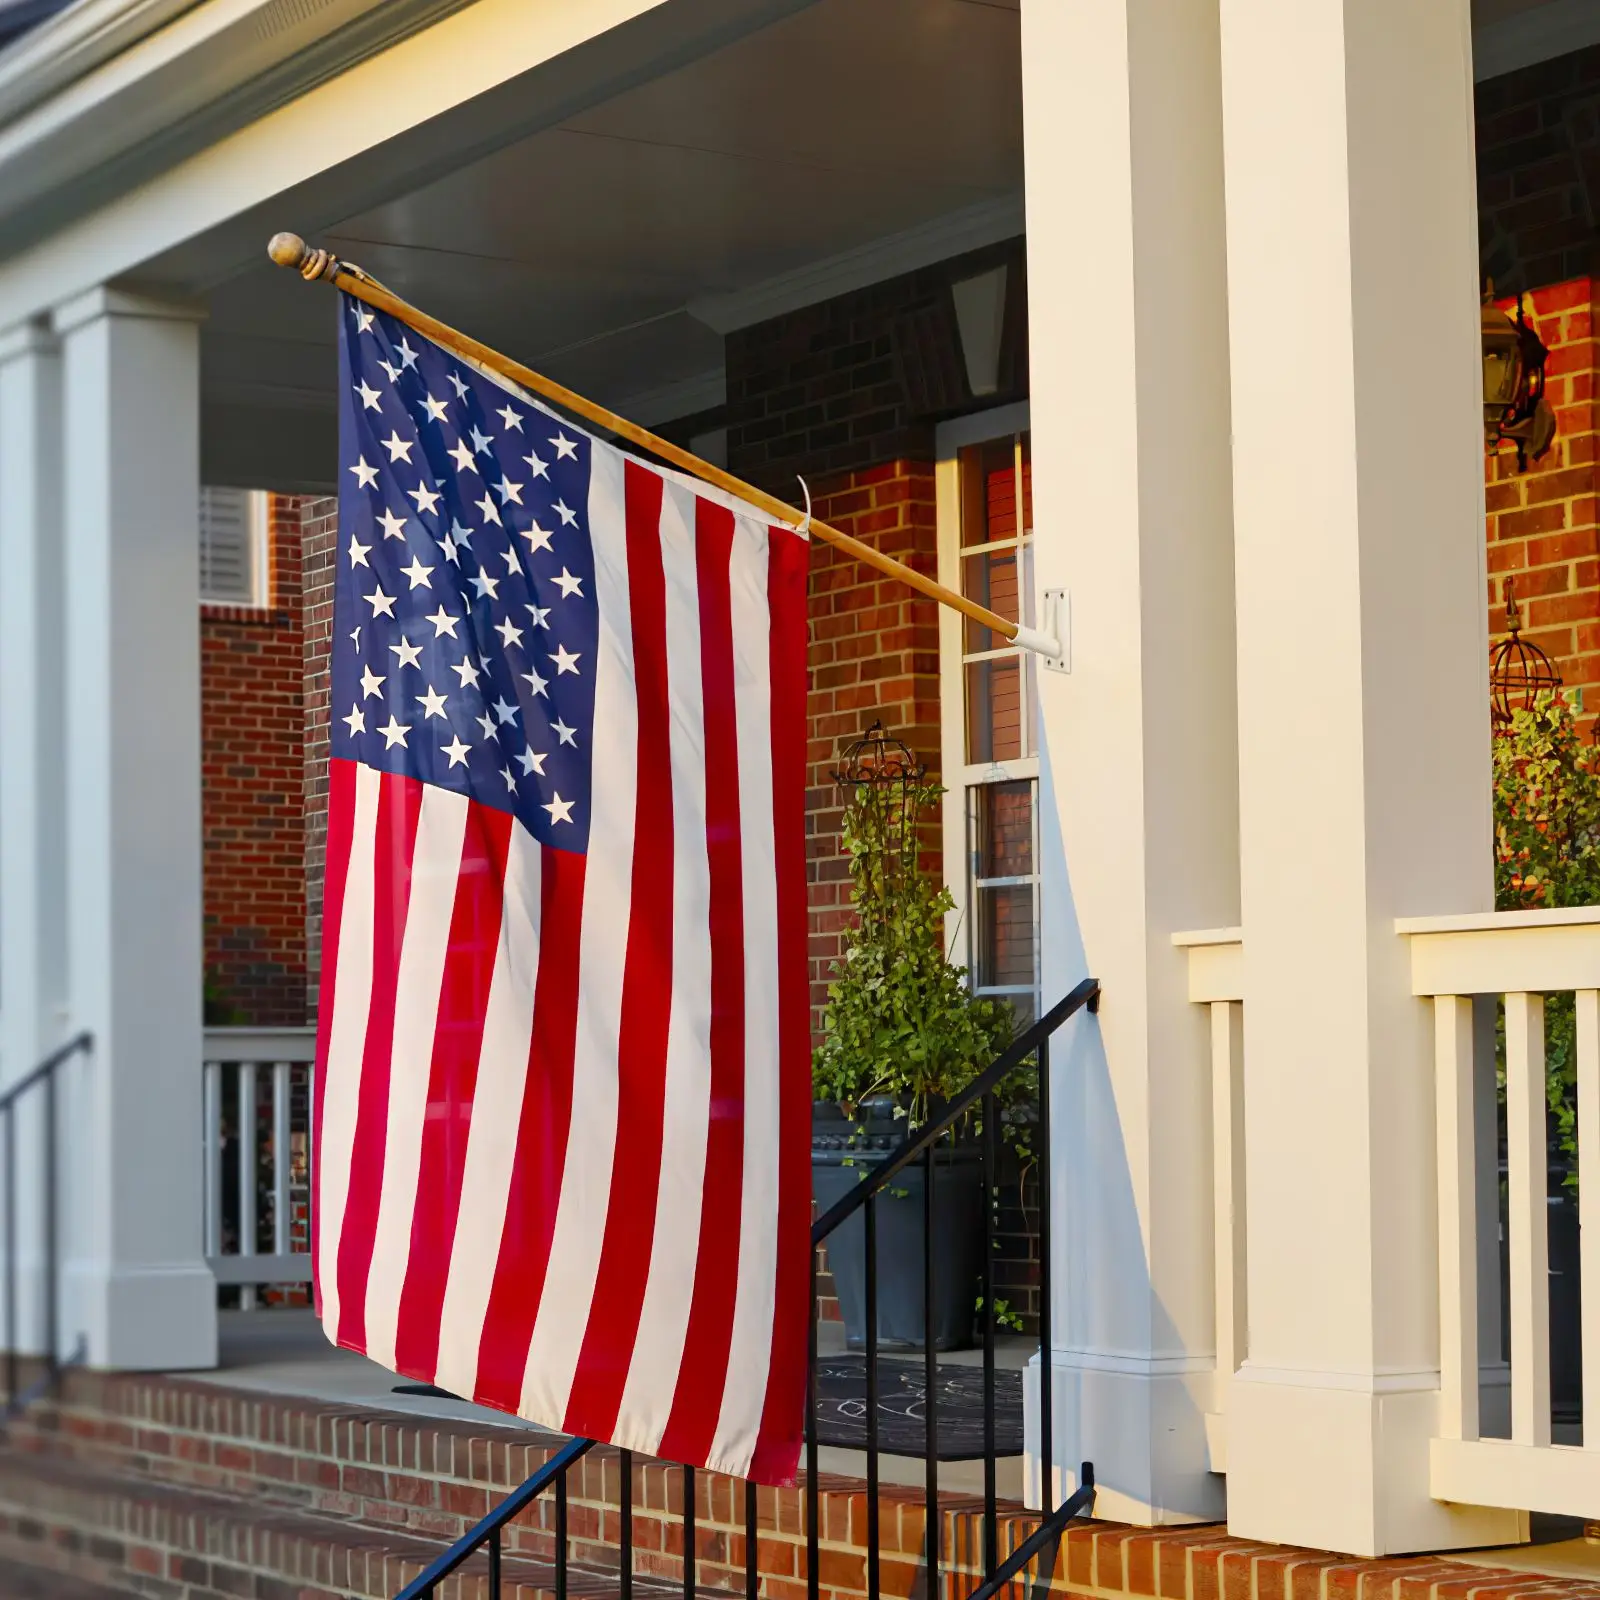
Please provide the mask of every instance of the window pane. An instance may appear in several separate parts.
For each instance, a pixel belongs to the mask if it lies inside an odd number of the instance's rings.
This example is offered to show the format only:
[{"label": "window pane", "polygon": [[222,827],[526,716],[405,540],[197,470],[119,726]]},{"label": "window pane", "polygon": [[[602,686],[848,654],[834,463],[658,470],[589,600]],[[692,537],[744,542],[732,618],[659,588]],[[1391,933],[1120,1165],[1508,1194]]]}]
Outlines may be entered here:
[{"label": "window pane", "polygon": [[1006,436],[963,448],[959,453],[962,491],[961,543],[964,547],[1017,536],[1014,436]]},{"label": "window pane", "polygon": [[977,986],[1032,986],[1035,982],[1035,940],[1032,885],[975,889],[977,942],[974,977]]},{"label": "window pane", "polygon": [[1027,729],[1023,694],[1022,667],[1017,654],[969,663],[965,667],[968,762],[975,765],[1017,759],[1029,753],[1030,738]]},{"label": "window pane", "polygon": [[972,790],[977,810],[976,875],[982,879],[1025,876],[1032,874],[1033,783],[1028,780],[983,785]]},{"label": "window pane", "polygon": [[[1018,548],[1014,546],[994,551],[986,551],[965,556],[962,561],[962,593],[1013,621],[1031,621],[1032,550],[1029,546],[1020,552],[1020,585]],[[964,651],[973,652],[1003,647],[1009,641],[969,618],[964,624],[965,634]]]}]

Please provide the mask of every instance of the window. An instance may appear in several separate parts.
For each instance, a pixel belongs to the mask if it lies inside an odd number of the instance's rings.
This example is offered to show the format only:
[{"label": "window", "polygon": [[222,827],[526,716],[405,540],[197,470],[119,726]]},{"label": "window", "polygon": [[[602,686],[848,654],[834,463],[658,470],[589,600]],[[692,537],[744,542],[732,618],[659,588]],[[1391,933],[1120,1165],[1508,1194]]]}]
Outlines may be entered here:
[{"label": "window", "polygon": [[[978,992],[1008,999],[1023,1020],[1031,1020],[1039,1005],[1037,797],[1038,761],[1034,741],[1035,663],[1031,657],[986,628],[946,609],[941,616],[941,681],[945,867],[954,900],[949,935],[952,956],[970,967],[969,982]],[[945,425],[939,435],[939,547],[941,580],[1009,619],[1032,624],[1032,504],[1027,407],[1010,406]]]},{"label": "window", "polygon": [[200,596],[203,603],[262,608],[268,605],[269,571],[267,544],[268,516],[267,493],[260,491],[205,486],[200,493]]}]

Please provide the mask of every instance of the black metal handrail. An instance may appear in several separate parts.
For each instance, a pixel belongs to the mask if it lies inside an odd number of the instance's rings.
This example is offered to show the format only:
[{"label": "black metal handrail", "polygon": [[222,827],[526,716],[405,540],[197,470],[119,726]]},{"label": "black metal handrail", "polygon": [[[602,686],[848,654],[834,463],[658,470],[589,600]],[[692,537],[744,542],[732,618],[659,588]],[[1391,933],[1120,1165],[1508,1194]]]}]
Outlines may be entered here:
[{"label": "black metal handrail", "polygon": [[[935,1332],[935,1156],[941,1140],[980,1103],[984,1226],[978,1303],[982,1310],[984,1419],[983,1562],[990,1579],[999,1567],[996,1420],[995,1284],[994,1280],[997,1093],[1008,1077],[1032,1058],[1038,1075],[1040,1299],[1039,1303],[1040,1499],[1046,1525],[1061,1515],[1055,1500],[1053,1449],[1053,1394],[1051,1357],[1050,1038],[1077,1011],[1099,1009],[1099,981],[1087,977],[1025,1030],[994,1062],[929,1120],[871,1166],[870,1172],[813,1224],[806,1431],[807,1480],[815,1484],[819,1471],[817,1394],[820,1245],[858,1212],[862,1214],[865,1266],[865,1425],[868,1600],[879,1600],[879,1337],[877,1309],[877,1204],[890,1183],[920,1157],[923,1164],[924,1481],[926,1594],[939,1595],[942,1533],[938,1507],[938,1359]],[[819,1597],[819,1509],[816,1495],[808,1494],[806,1502],[808,1600]]]},{"label": "black metal handrail", "polygon": [[[926,1532],[924,1594],[941,1593],[942,1526],[939,1511],[934,1265],[934,1163],[940,1140],[981,1102],[984,1179],[984,1257],[980,1284],[984,1346],[984,1579],[968,1600],[990,1600],[1052,1546],[1070,1522],[1093,1508],[1093,1465],[1083,1463],[1075,1491],[1058,1505],[1054,1489],[1050,1353],[1049,1040],[1062,1024],[1081,1009],[1098,1009],[1099,984],[1087,978],[1020,1035],[987,1069],[933,1118],[873,1164],[853,1190],[813,1225],[807,1416],[805,1429],[807,1580],[811,1600],[820,1592],[817,1400],[817,1245],[860,1212],[866,1237],[866,1552],[868,1600],[880,1598],[879,1479],[876,1270],[877,1202],[893,1179],[920,1158],[924,1164],[924,1253]],[[1041,1519],[1038,1528],[1002,1563],[998,1556],[995,1405],[994,1213],[996,1097],[1008,1076],[1031,1059],[1038,1073],[1039,1103]],[[443,1582],[479,1551],[487,1551],[489,1600],[501,1600],[504,1533],[506,1526],[549,1490],[555,1499],[553,1596],[568,1600],[568,1472],[596,1443],[572,1439],[403,1590],[396,1600],[431,1600]],[[619,1512],[619,1600],[633,1600],[633,1452],[620,1450]],[[696,1469],[682,1465],[683,1597],[696,1600]],[[746,1481],[744,1499],[746,1600],[756,1600],[759,1591],[757,1485]]]},{"label": "black metal handrail", "polygon": [[[592,1449],[595,1441],[576,1437],[569,1442],[404,1589],[396,1600],[422,1600],[480,1549],[487,1545],[491,1596],[498,1600],[501,1590],[500,1576],[503,1528],[553,1485],[564,1491],[568,1469]],[[557,1595],[564,1598],[566,1573],[564,1539],[558,1542],[556,1566]]]},{"label": "black metal handrail", "polygon": [[942,1111],[873,1165],[871,1174],[813,1223],[812,1242],[817,1245],[937,1141],[958,1125],[977,1102],[998,1089],[1006,1077],[1038,1050],[1069,1017],[1084,1008],[1097,1011],[1101,987],[1096,979],[1085,979],[1006,1048],[985,1071],[944,1106]]},{"label": "black metal handrail", "polygon": [[[5,1417],[13,1417],[54,1386],[62,1371],[59,1334],[59,1255],[57,1157],[57,1074],[69,1060],[92,1049],[92,1034],[84,1030],[56,1049],[0,1094],[0,1140],[3,1144],[5,1289],[4,1322],[6,1384]],[[41,1216],[43,1281],[42,1288],[44,1372],[25,1388],[21,1387],[17,1319],[18,1284],[16,1116],[22,1099],[41,1084],[44,1092],[42,1209]],[[84,1359],[81,1344],[67,1364]]]},{"label": "black metal handrail", "polygon": [[1072,1522],[1091,1511],[1095,1494],[1094,1470],[1091,1463],[1086,1462],[1081,1465],[1079,1487],[1062,1505],[1042,1520],[1040,1525],[966,1600],[989,1600],[1015,1579],[1030,1563],[1056,1541]]}]

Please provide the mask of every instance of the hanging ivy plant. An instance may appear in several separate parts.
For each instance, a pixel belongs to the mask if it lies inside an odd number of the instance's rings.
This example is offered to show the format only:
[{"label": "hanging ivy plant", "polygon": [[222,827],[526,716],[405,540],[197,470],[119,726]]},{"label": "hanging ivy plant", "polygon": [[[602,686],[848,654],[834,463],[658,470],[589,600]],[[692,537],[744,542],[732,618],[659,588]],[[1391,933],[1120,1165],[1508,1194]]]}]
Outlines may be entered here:
[{"label": "hanging ivy plant", "polygon": [[812,1059],[815,1098],[840,1103],[851,1116],[866,1100],[889,1099],[913,1127],[972,1082],[1012,1040],[1014,1015],[1007,1004],[973,995],[965,983],[966,969],[948,960],[945,949],[945,919],[953,904],[949,891],[923,868],[919,844],[931,826],[942,791],[938,784],[910,778],[894,784],[859,784],[844,810],[843,841],[849,859],[853,924],[844,934],[842,956],[832,967],[821,1040]]}]

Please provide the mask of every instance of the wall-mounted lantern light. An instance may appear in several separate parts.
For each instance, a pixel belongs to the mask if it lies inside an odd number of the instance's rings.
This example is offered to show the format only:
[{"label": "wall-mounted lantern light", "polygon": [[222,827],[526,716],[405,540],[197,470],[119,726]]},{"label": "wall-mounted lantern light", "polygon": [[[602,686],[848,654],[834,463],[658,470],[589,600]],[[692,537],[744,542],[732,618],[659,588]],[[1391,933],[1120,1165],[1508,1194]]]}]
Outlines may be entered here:
[{"label": "wall-mounted lantern light", "polygon": [[1515,319],[1494,304],[1492,281],[1485,291],[1481,309],[1484,420],[1487,444],[1492,451],[1507,439],[1516,445],[1519,470],[1526,470],[1528,458],[1540,459],[1549,449],[1556,433],[1555,415],[1544,398],[1547,351],[1527,319],[1520,296]]}]

